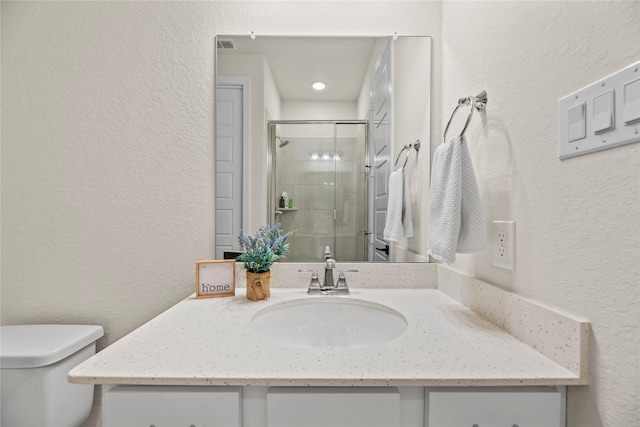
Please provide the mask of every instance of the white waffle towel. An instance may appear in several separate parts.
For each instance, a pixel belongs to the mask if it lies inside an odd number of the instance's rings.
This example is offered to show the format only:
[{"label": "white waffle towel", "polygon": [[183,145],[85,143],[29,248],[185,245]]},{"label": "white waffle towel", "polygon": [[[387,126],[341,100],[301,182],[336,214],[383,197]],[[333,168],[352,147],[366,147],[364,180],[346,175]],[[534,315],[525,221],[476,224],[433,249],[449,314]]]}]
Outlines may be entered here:
[{"label": "white waffle towel", "polygon": [[413,236],[412,204],[410,187],[409,180],[409,174],[402,168],[403,182],[403,186],[402,215],[403,233],[405,238],[412,238]]},{"label": "white waffle towel", "polygon": [[484,224],[479,193],[471,159],[464,136],[459,136],[446,143],[441,144],[435,152],[433,161],[429,205],[428,254],[440,262],[450,263],[455,262],[455,253],[468,253],[484,251],[485,245]]},{"label": "white waffle towel", "polygon": [[385,227],[383,233],[383,239],[386,241],[391,241],[395,242],[404,237],[408,238],[413,237],[413,231],[410,190],[408,176],[402,168],[392,172],[389,177],[388,203],[386,217]]}]

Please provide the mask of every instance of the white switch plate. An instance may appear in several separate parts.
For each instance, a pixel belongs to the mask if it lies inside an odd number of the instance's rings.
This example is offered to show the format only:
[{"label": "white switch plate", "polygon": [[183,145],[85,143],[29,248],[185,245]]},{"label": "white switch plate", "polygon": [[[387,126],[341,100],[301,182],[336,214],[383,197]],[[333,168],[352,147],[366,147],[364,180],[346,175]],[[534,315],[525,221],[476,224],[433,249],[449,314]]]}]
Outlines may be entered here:
[{"label": "white switch plate", "polygon": [[492,260],[493,265],[510,270],[515,270],[515,221],[493,221],[491,229],[491,238]]},{"label": "white switch plate", "polygon": [[571,94],[562,98],[558,102],[558,157],[563,159],[640,141],[640,83],[635,83],[640,81],[640,61],[625,68]]}]

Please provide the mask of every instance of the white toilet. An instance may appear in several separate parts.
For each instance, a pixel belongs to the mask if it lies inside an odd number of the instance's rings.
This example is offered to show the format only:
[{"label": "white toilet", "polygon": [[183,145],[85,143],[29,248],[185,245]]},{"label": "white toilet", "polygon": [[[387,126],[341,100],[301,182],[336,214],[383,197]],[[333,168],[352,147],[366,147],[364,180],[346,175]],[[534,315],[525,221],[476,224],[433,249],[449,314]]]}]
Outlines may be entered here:
[{"label": "white toilet", "polygon": [[21,325],[0,327],[1,420],[0,425],[4,427],[65,427],[78,426],[86,420],[92,407],[94,385],[74,384],[69,383],[67,377],[69,371],[95,353],[97,340],[104,335],[102,326],[82,325],[52,325]]}]

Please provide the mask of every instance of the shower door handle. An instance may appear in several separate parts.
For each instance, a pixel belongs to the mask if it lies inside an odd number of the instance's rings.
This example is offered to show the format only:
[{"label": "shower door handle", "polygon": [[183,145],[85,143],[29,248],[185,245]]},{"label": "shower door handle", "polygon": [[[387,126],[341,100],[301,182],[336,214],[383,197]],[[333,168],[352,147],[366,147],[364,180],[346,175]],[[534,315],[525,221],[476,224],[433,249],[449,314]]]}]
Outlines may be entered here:
[{"label": "shower door handle", "polygon": [[275,210],[275,212],[274,212],[276,216],[283,214],[281,213],[283,212],[279,210]]},{"label": "shower door handle", "polygon": [[389,245],[385,245],[385,247],[383,248],[374,248],[378,251],[384,252],[387,255],[389,255]]}]

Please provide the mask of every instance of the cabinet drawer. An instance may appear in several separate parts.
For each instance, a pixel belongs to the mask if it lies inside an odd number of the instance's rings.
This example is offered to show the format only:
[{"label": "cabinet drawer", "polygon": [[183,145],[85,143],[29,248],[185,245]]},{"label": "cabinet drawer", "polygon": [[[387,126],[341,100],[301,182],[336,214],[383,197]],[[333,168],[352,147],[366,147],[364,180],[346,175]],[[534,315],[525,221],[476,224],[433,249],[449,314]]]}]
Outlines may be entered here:
[{"label": "cabinet drawer", "polygon": [[267,398],[267,427],[399,427],[400,419],[400,396],[397,388],[322,388],[318,387],[308,388],[275,388],[268,389]]},{"label": "cabinet drawer", "polygon": [[461,389],[443,390],[430,390],[427,397],[428,409],[428,427],[564,427],[564,399],[562,393],[554,388],[530,388],[522,390],[514,389],[501,389],[497,388],[486,390]]},{"label": "cabinet drawer", "polygon": [[103,427],[125,427],[129,426],[144,427],[152,426],[159,427],[241,427],[241,387],[226,387],[222,388],[210,387],[154,386],[113,386],[105,395],[103,403]]}]

